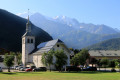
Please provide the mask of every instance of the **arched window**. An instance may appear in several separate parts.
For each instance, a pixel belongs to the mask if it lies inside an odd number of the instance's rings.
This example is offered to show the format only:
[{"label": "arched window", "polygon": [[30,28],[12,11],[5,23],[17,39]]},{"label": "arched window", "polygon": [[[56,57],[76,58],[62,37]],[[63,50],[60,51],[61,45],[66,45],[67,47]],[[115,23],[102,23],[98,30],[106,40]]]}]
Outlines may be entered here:
[{"label": "arched window", "polygon": [[33,39],[31,39],[31,43],[33,43]]},{"label": "arched window", "polygon": [[30,39],[27,39],[27,43],[30,43]]}]

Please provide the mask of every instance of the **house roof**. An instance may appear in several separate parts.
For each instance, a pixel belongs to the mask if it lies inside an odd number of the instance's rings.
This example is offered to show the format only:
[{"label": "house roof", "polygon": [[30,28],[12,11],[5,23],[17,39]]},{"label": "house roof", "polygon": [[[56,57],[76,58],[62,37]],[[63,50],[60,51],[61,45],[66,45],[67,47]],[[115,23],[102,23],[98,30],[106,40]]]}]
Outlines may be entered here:
[{"label": "house roof", "polygon": [[38,45],[37,47],[37,51],[34,53],[32,54],[38,54],[36,53],[42,54],[42,53],[50,51],[57,42],[64,43],[59,39],[55,39],[57,40],[53,40],[46,42],[44,42]]},{"label": "house roof", "polygon": [[103,56],[106,57],[116,57],[120,56],[120,50],[90,50],[89,52],[90,56],[103,57]]}]

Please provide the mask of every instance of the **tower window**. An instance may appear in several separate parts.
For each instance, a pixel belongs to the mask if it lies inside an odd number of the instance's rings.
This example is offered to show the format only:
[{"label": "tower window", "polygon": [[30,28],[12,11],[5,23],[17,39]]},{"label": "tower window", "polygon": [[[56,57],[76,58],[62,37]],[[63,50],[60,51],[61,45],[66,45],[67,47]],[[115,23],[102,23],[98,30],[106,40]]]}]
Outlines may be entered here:
[{"label": "tower window", "polygon": [[33,43],[33,39],[31,39],[31,43]]},{"label": "tower window", "polygon": [[27,39],[27,43],[30,43],[30,39]]}]

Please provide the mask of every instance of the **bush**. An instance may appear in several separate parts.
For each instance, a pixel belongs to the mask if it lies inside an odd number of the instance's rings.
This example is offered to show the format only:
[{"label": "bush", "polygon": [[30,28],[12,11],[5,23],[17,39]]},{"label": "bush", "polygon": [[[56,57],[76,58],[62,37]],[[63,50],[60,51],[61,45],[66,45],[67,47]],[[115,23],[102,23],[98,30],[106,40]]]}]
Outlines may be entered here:
[{"label": "bush", "polygon": [[78,67],[74,66],[66,66],[66,71],[80,71],[82,70]]},{"label": "bush", "polygon": [[47,71],[47,68],[45,67],[40,67],[41,71]]},{"label": "bush", "polygon": [[116,70],[115,69],[111,69],[111,72],[116,72]]}]

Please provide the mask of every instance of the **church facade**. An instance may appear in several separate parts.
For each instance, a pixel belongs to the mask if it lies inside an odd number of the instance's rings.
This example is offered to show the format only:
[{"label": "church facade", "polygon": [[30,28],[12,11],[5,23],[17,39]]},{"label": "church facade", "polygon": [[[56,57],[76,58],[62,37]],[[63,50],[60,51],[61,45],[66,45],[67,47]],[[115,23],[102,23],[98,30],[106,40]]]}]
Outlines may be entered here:
[{"label": "church facade", "polygon": [[[26,32],[22,37],[22,62],[23,66],[28,66],[28,67],[32,66],[41,67],[45,67],[45,64],[44,66],[41,60],[42,56],[42,54],[43,54],[51,50],[55,50],[53,51],[59,50],[63,50],[64,52],[67,56],[68,57],[66,66],[69,66],[70,64],[70,51],[64,43],[65,42],[63,42],[60,40],[59,39],[53,40],[46,42],[40,43],[37,47],[36,49],[35,46],[35,37],[31,32],[31,26],[29,20],[29,15],[28,17],[28,22],[26,24]],[[53,62],[54,64],[56,60],[54,56],[53,57]],[[55,66],[53,65],[50,67],[53,69],[55,69]]]}]

